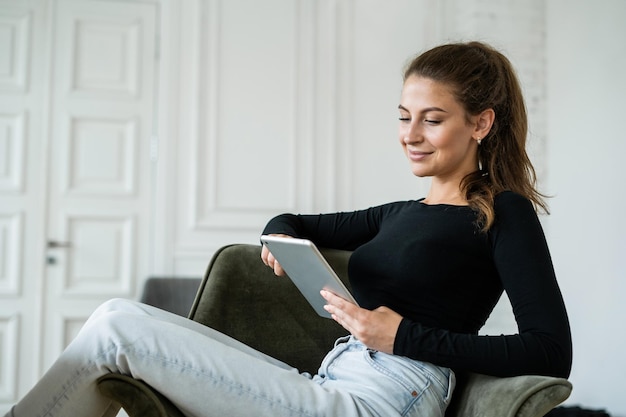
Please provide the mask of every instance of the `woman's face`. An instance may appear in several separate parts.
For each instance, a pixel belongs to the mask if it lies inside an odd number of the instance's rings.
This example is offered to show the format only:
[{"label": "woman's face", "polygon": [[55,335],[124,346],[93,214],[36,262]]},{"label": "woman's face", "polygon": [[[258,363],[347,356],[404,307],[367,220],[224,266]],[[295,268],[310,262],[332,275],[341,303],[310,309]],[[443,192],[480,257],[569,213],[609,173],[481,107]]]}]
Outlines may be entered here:
[{"label": "woman's face", "polygon": [[464,176],[477,169],[477,148],[478,128],[476,118],[467,118],[463,106],[454,98],[448,86],[420,76],[409,76],[403,86],[399,108],[399,139],[409,161],[413,174],[420,177],[431,176],[444,180],[460,181]]}]

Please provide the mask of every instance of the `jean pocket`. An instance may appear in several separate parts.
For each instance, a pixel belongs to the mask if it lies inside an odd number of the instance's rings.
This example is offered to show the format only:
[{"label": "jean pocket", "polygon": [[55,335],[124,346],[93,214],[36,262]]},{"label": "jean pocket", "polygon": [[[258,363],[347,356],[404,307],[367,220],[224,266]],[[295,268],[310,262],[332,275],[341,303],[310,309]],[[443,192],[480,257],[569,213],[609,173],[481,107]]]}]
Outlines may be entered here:
[{"label": "jean pocket", "polygon": [[381,391],[384,395],[389,403],[393,403],[394,408],[404,417],[409,411],[415,409],[414,405],[421,400],[423,395],[427,392],[431,384],[430,377],[428,373],[417,371],[415,367],[405,364],[406,358],[379,352],[369,349],[364,352],[364,358],[371,368],[377,372],[381,377],[377,380],[381,385]]},{"label": "jean pocket", "polygon": [[436,399],[441,408],[443,413],[450,403],[452,398],[452,394],[456,385],[456,377],[454,372],[448,368],[439,366],[426,362],[419,361],[406,358],[408,364],[416,369],[416,371],[427,376],[430,382],[430,396],[434,399]]}]

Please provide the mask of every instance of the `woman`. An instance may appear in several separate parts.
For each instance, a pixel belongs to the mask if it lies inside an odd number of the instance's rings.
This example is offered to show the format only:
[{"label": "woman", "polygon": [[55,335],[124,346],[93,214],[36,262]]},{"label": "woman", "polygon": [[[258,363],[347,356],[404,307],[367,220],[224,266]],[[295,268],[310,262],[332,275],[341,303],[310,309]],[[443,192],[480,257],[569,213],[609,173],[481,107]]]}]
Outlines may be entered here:
[{"label": "woman", "polygon": [[[7,414],[13,417],[115,415],[115,407],[99,395],[94,381],[106,372],[121,372],[146,381],[190,416],[248,415],[250,411],[269,416],[443,416],[454,387],[455,371],[470,371],[499,376],[534,374],[568,377],[571,365],[571,339],[567,315],[535,208],[546,208],[535,186],[534,171],[525,151],[527,123],[521,91],[508,59],[487,45],[474,43],[439,46],[417,57],[406,69],[400,103],[399,139],[415,176],[433,178],[428,196],[420,200],[391,203],[361,211],[320,215],[282,215],[270,220],[263,233],[309,238],[320,246],[354,250],[348,267],[353,291],[361,308],[325,291],[326,309],[351,335],[339,340],[324,360],[317,375],[311,377],[197,323],[136,303],[115,299],[97,309],[76,338],[34,389]],[[520,333],[504,336],[477,336],[477,332],[486,320],[504,289],[511,301]],[[279,276],[285,273],[266,248],[262,250],[262,260]]]}]

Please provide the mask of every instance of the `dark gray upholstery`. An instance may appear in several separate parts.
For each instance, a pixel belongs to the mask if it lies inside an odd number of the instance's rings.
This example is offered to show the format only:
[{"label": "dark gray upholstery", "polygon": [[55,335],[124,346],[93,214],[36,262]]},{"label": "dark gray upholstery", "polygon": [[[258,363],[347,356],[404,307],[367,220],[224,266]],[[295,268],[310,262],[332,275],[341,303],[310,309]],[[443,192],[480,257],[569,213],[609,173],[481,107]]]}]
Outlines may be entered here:
[{"label": "dark gray upholstery", "polygon": [[151,277],[145,282],[143,292],[140,301],[143,303],[183,316],[187,317],[194,300],[202,280],[201,278],[156,277]]},{"label": "dark gray upholstery", "polygon": [[[260,260],[260,245],[228,245],[217,252],[210,263],[197,294],[189,316],[192,319],[230,335],[303,371],[314,372],[336,338],[346,334],[345,330],[331,320],[320,318],[306,302],[288,278],[277,278]],[[568,397],[572,388],[568,380],[537,376],[523,376],[511,378],[498,378],[475,374],[460,376],[447,417],[541,417]],[[100,379],[99,386],[102,393],[120,403],[131,417],[181,417],[181,413],[161,395],[142,382],[125,376],[110,374]],[[329,250],[322,250],[324,255],[346,283],[348,252]]]}]

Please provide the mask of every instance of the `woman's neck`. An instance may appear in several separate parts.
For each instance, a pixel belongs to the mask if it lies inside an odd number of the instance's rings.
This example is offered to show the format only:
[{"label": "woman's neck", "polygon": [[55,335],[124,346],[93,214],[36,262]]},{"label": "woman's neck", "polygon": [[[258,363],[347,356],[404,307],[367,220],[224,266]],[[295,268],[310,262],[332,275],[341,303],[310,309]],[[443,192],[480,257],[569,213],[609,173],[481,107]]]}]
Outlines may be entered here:
[{"label": "woman's neck", "polygon": [[456,181],[451,183],[443,183],[437,182],[434,178],[427,196],[422,202],[426,204],[439,204],[462,205],[468,205],[467,201],[460,188],[460,184]]}]

